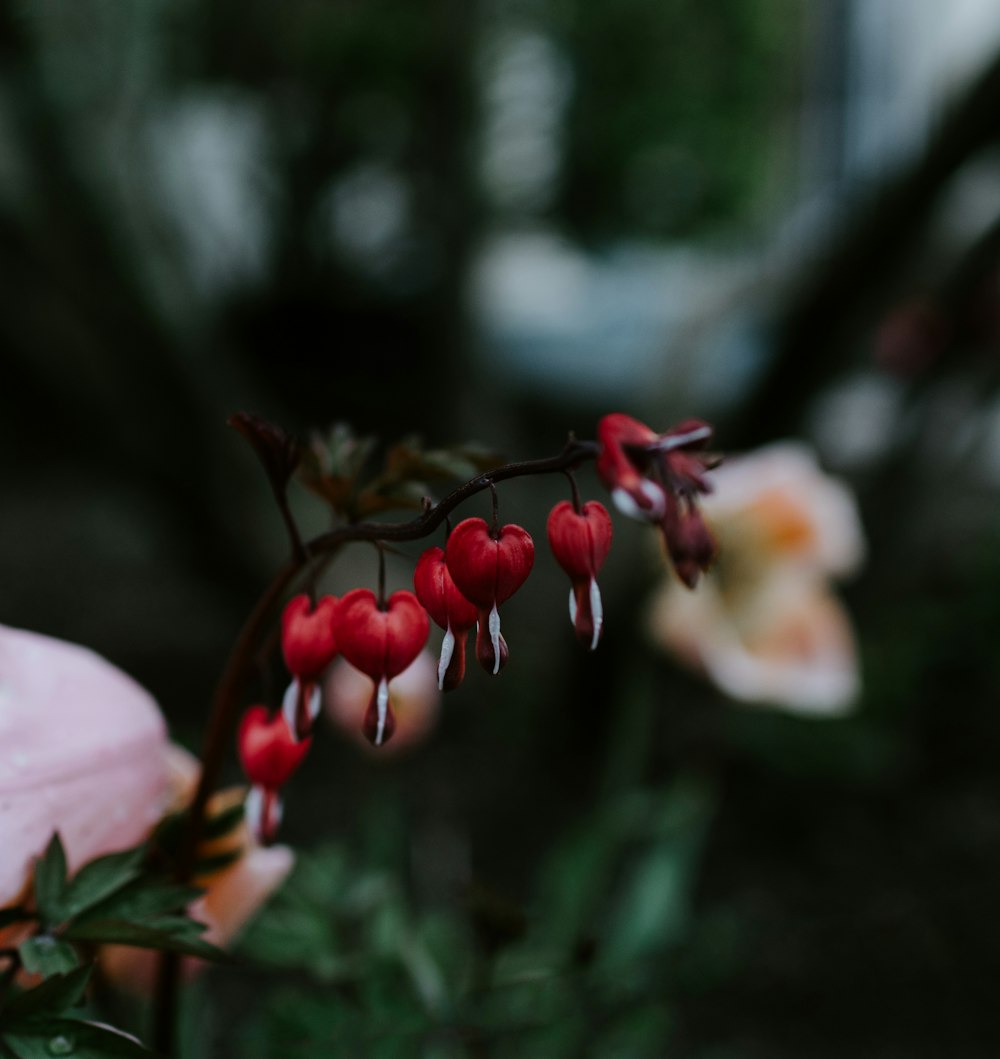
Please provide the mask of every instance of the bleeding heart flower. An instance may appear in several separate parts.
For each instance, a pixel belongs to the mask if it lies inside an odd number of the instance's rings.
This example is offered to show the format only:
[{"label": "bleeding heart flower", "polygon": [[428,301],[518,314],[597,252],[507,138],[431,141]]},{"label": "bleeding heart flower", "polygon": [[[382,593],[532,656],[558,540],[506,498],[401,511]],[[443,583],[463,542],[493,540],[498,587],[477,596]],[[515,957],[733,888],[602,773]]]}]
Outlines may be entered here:
[{"label": "bleeding heart flower", "polygon": [[477,657],[483,667],[495,676],[506,662],[508,651],[506,643],[500,632],[499,604],[511,597],[524,582],[533,568],[534,546],[531,536],[520,526],[507,524],[491,532],[485,521],[479,518],[469,518],[458,524],[452,531],[447,541],[446,554],[447,567],[460,593],[475,605],[479,611],[477,637]]},{"label": "bleeding heart flower", "polygon": [[444,551],[438,547],[431,547],[424,551],[417,563],[414,573],[414,588],[418,599],[438,626],[445,630],[437,672],[439,689],[450,691],[460,684],[464,675],[467,634],[477,620],[477,609],[456,587],[446,564]]},{"label": "bleeding heart flower", "polygon": [[289,729],[297,741],[306,738],[321,707],[320,677],[338,652],[333,630],[333,618],[338,602],[334,596],[324,596],[314,606],[309,596],[303,593],[292,598],[285,607],[282,617],[282,651],[287,666],[293,678],[284,695],[282,711]]},{"label": "bleeding heart flower", "polygon": [[597,472],[610,491],[616,505],[625,515],[659,524],[668,553],[678,575],[690,589],[694,587],[700,574],[708,569],[717,551],[714,539],[702,520],[696,501],[699,495],[712,492],[705,472],[718,464],[718,458],[701,451],[712,435],[712,427],[699,420],[687,420],[663,434],[657,434],[644,424],[624,414],[615,413],[602,418],[598,426],[598,438],[602,447],[596,462]]},{"label": "bleeding heart flower", "polygon": [[238,752],[244,771],[252,785],[245,809],[247,820],[254,833],[265,843],[273,842],[281,817],[281,802],[278,792],[300,765],[311,744],[311,739],[296,741],[280,714],[271,716],[266,706],[256,705],[247,710],[241,721],[238,734]]},{"label": "bleeding heart flower", "polygon": [[568,500],[556,505],[551,512],[547,524],[547,534],[552,551],[558,563],[572,580],[569,602],[570,616],[578,639],[592,651],[597,648],[603,625],[603,609],[601,596],[596,577],[606,559],[610,549],[613,530],[611,518],[606,508],[598,501],[588,501],[579,513]]},{"label": "bleeding heart flower", "polygon": [[429,617],[415,595],[407,591],[396,591],[389,599],[384,609],[380,609],[374,593],[367,589],[356,589],[342,597],[335,619],[335,633],[343,658],[375,680],[376,688],[364,719],[365,735],[374,746],[381,746],[391,738],[396,724],[389,698],[388,682],[411,664],[425,645],[429,632]]}]

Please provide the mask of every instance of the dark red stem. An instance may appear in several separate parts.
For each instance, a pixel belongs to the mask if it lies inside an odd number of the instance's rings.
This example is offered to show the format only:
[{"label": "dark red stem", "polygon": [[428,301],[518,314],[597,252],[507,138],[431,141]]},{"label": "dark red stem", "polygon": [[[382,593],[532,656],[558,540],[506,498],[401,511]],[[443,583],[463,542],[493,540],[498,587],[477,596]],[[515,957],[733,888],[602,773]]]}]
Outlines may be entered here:
[{"label": "dark red stem", "polygon": [[[600,445],[571,438],[558,456],[506,464],[475,477],[446,496],[439,503],[408,522],[394,523],[363,522],[345,525],[321,534],[303,545],[296,530],[290,532],[294,555],[278,572],[246,620],[229,657],[213,697],[207,732],[203,745],[201,777],[188,814],[179,852],[177,871],[178,881],[189,881],[194,872],[208,801],[216,788],[260,643],[265,636],[280,602],[299,575],[303,573],[313,560],[332,554],[346,544],[359,541],[411,541],[427,537],[464,501],[502,480],[565,471],[597,457]],[[154,1017],[153,1046],[162,1056],[173,1054],[178,986],[179,961],[165,953],[160,969]],[[283,518],[295,528],[286,503],[279,500]]]}]

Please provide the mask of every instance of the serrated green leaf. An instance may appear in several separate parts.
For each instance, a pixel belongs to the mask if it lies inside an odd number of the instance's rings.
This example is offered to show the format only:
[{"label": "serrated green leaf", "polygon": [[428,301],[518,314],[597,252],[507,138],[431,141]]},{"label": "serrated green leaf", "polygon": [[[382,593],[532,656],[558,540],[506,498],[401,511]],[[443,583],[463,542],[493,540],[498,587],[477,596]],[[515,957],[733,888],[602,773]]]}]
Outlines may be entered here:
[{"label": "serrated green leaf", "polygon": [[113,920],[131,922],[141,922],[170,913],[181,911],[204,893],[200,888],[140,878],[73,919],[76,925],[102,920]]},{"label": "serrated green leaf", "polygon": [[42,934],[27,939],[17,947],[23,966],[28,972],[41,974],[46,977],[53,974],[63,974],[77,967],[79,960],[73,947],[63,940],[47,934]]},{"label": "serrated green leaf", "polygon": [[61,902],[63,918],[69,919],[89,909],[133,881],[140,873],[145,847],[141,846],[133,849],[100,857],[83,866],[65,888]]},{"label": "serrated green leaf", "polygon": [[66,881],[67,870],[65,853],[58,831],[52,836],[42,857],[35,863],[34,884],[36,903],[43,922],[50,926],[62,921],[62,898]]},{"label": "serrated green leaf", "polygon": [[44,1014],[57,1014],[74,1005],[81,999],[93,969],[93,965],[78,966],[65,974],[54,974],[47,978],[40,984],[13,997],[3,1008],[3,1024],[10,1024],[11,1020]]},{"label": "serrated green leaf", "polygon": [[[160,926],[153,926],[116,920],[106,920],[83,923],[74,922],[65,930],[65,936],[73,940],[122,944],[135,947],[171,951],[217,961],[228,959],[226,954],[211,944],[191,935],[196,931],[187,927],[174,929],[173,920],[164,918],[156,921]],[[194,923],[185,919],[184,923]]]},{"label": "serrated green leaf", "polygon": [[52,1059],[61,1055],[78,1059],[146,1059],[153,1054],[134,1038],[109,1026],[88,1021],[64,1018],[24,1018],[9,1026],[5,1025],[1,1040],[18,1059]]}]

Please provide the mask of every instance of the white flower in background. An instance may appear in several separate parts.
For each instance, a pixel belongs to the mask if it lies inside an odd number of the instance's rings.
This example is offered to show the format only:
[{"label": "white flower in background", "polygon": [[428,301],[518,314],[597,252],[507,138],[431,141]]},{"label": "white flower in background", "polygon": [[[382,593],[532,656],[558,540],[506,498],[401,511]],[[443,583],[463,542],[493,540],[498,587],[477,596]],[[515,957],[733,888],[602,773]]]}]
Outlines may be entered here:
[{"label": "white flower in background", "polygon": [[714,494],[703,499],[703,512],[721,546],[716,564],[694,593],[671,580],[655,597],[650,624],[653,640],[702,672],[733,699],[774,706],[805,715],[832,716],[849,711],[861,687],[854,636],[846,612],[830,589],[830,579],[854,573],[864,557],[864,540],[855,501],[843,484],[821,472],[810,449],[788,441],[728,460],[713,473]]}]

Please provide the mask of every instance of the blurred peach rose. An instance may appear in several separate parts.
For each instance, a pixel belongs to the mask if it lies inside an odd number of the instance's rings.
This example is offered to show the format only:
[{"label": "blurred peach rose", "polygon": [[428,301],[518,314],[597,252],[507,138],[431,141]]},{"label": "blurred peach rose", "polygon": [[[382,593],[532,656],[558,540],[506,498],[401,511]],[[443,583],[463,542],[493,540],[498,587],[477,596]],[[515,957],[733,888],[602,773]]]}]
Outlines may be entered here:
[{"label": "blurred peach rose", "polygon": [[[165,815],[189,803],[198,777],[198,764],[193,756],[169,743],[164,719],[151,696],[124,673],[86,648],[33,633],[0,626],[0,843],[5,851],[0,861],[0,906],[16,903],[28,895],[33,861],[43,853],[53,832],[59,831],[71,873],[98,856],[132,847],[144,840]],[[232,865],[197,882],[207,888],[193,913],[208,925],[207,940],[224,945],[290,870],[293,854],[285,848],[258,849],[242,827],[204,850],[205,856],[238,847],[246,852]],[[216,812],[244,795],[242,789],[215,797]],[[10,944],[16,927],[0,934],[1,944]],[[122,949],[134,955],[149,956],[141,950]]]},{"label": "blurred peach rose", "polygon": [[855,572],[864,557],[864,542],[855,501],[843,484],[821,472],[811,451],[801,444],[779,443],[728,461],[713,474],[714,493],[704,500],[704,511],[721,548],[717,564],[694,593],[671,581],[656,594],[649,623],[654,641],[703,672],[726,694],[741,701],[771,705],[802,714],[831,717],[849,710],[860,689],[857,653],[849,619],[830,589],[830,579]]},{"label": "blurred peach rose", "polygon": [[342,659],[334,663],[325,680],[324,708],[329,719],[375,756],[397,753],[422,741],[437,723],[440,710],[441,694],[438,687],[437,660],[424,649],[409,667],[389,682],[390,701],[396,717],[396,726],[393,736],[384,746],[376,748],[370,745],[363,733],[363,718],[375,689],[374,681]]}]

